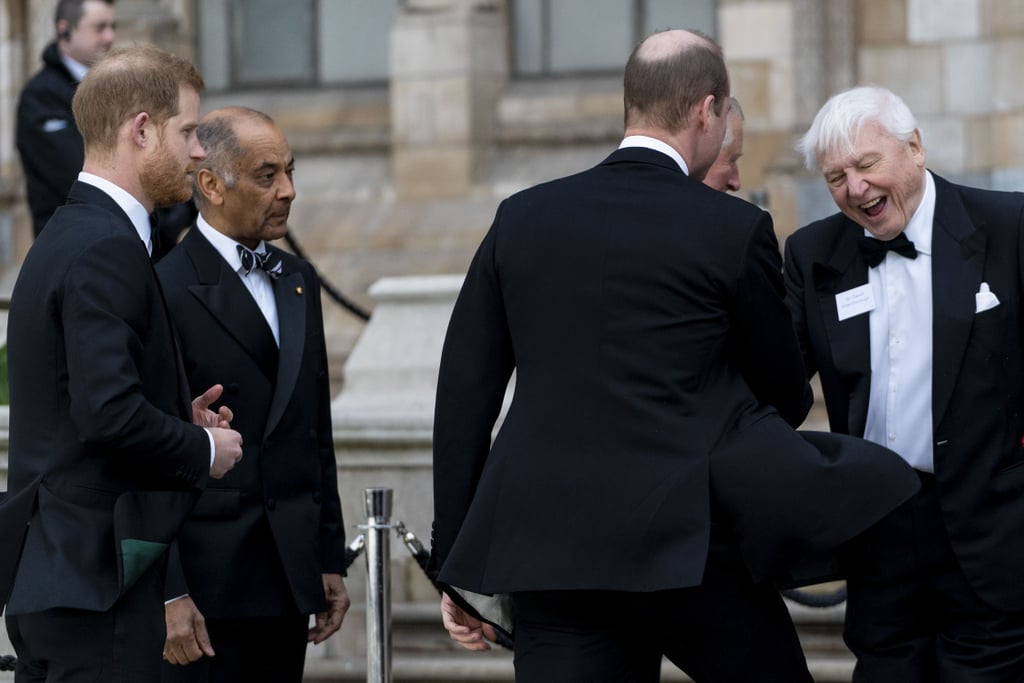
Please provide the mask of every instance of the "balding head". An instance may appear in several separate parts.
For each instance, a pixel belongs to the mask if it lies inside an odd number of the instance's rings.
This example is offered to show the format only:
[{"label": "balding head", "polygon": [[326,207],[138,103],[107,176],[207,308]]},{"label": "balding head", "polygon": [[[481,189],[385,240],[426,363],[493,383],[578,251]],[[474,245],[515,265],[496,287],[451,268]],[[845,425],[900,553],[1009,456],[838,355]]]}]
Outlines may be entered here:
[{"label": "balding head", "polygon": [[268,115],[242,107],[228,107],[210,112],[201,121],[197,133],[200,141],[208,151],[195,176],[194,196],[203,218],[215,229],[251,249],[256,248],[261,240],[270,241],[282,237],[286,232],[291,203],[295,197],[293,181],[294,159],[284,134]]},{"label": "balding head", "polygon": [[678,29],[653,33],[635,48],[626,65],[624,77],[625,123],[627,128],[636,127],[659,129],[673,135],[689,125],[692,110],[709,95],[714,97],[716,114],[721,114],[725,101],[729,95],[729,79],[720,47],[710,38],[698,32]]},{"label": "balding head", "polygon": [[[246,152],[239,138],[237,127],[245,122],[268,125],[276,127],[271,117],[261,112],[246,107],[230,106],[211,111],[202,118],[196,135],[207,154],[199,168],[208,169],[220,177],[227,188],[233,188],[237,182],[237,167]],[[208,200],[196,186],[192,197],[201,209]],[[198,174],[196,178],[197,184],[199,179]]]}]

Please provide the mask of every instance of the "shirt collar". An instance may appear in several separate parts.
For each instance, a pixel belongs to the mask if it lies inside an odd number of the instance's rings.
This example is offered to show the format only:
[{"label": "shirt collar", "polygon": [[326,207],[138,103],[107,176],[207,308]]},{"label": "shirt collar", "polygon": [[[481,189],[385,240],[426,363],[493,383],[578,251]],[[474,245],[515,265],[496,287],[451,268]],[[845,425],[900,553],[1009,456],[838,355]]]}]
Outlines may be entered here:
[{"label": "shirt collar", "polygon": [[76,81],[81,81],[89,71],[89,67],[66,55],[61,54],[61,60]]},{"label": "shirt collar", "polygon": [[[916,250],[920,253],[931,255],[932,251],[932,243],[933,227],[936,199],[936,193],[934,181],[931,173],[925,169],[925,178],[924,189],[920,203],[903,231],[907,238],[913,243]],[[865,236],[872,236],[869,232],[865,230]]]},{"label": "shirt collar", "polygon": [[[236,273],[243,269],[237,247],[240,243],[224,234],[215,228],[200,214],[197,219],[196,225],[202,234]],[[261,254],[266,251],[265,242],[261,240],[254,251]]]},{"label": "shirt collar", "polygon": [[127,191],[115,184],[99,176],[81,170],[78,176],[78,181],[94,186],[110,196],[117,205],[123,210],[130,220],[143,243],[147,246],[147,251],[151,242],[151,227],[149,213],[141,203]]},{"label": "shirt collar", "polygon": [[679,152],[663,141],[652,137],[641,135],[632,135],[624,138],[620,144],[619,149],[634,147],[640,147],[649,149],[663,153],[672,158],[679,166],[684,173],[688,175],[688,168],[685,161]]}]

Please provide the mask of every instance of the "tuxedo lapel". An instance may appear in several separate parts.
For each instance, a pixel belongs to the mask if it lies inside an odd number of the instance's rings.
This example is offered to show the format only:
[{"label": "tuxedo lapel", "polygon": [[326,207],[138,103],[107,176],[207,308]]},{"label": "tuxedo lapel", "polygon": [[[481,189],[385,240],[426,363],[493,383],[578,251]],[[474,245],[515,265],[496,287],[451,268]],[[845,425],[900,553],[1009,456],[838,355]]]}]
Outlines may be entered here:
[{"label": "tuxedo lapel", "polygon": [[275,390],[267,418],[265,434],[270,434],[276,426],[290,400],[297,379],[303,356],[306,336],[306,298],[310,293],[306,291],[304,278],[300,272],[286,273],[272,282],[279,319],[280,339],[280,350]]},{"label": "tuxedo lapel", "polygon": [[933,241],[932,285],[933,297],[933,423],[939,425],[957,382],[959,371],[975,316],[975,295],[982,281],[986,246],[986,239],[982,226],[973,224],[954,186],[934,175],[936,185],[936,202]]},{"label": "tuxedo lapel", "polygon": [[833,424],[834,430],[859,436],[863,434],[867,415],[870,381],[870,330],[867,312],[840,320],[838,314],[837,295],[868,283],[867,267],[857,248],[857,240],[862,233],[861,229],[844,217],[841,232],[828,259],[813,264],[813,274],[820,312],[835,369],[849,398],[846,425]]},{"label": "tuxedo lapel", "polygon": [[275,379],[277,370],[278,349],[272,333],[252,296],[229,266],[197,228],[189,231],[183,243],[197,271],[199,283],[188,287],[189,292],[209,311],[217,322],[253,359],[272,383]]}]

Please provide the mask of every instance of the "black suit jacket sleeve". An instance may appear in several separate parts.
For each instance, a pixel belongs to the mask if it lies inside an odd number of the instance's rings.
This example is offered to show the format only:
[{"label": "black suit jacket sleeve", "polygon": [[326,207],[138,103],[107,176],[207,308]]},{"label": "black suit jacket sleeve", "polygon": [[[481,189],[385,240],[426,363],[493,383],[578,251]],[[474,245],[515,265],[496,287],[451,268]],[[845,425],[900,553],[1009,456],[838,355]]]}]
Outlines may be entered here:
[{"label": "black suit jacket sleeve", "polygon": [[813,400],[798,346],[794,341],[790,314],[785,305],[781,258],[769,214],[762,212],[746,248],[746,254],[740,261],[730,341],[739,365],[748,384],[760,402],[774,406],[785,420],[794,427],[799,425],[807,415]]},{"label": "black suit jacket sleeve", "polygon": [[175,357],[157,358],[144,345],[139,333],[151,325],[152,313],[145,288],[139,286],[140,282],[156,286],[149,261],[134,235],[116,235],[92,242],[70,265],[60,306],[67,356],[70,415],[82,440],[108,447],[111,454],[138,458],[143,454],[147,462],[128,462],[128,466],[190,486],[204,484],[209,470],[209,439],[205,431],[157,408],[147,397],[147,391],[167,390],[144,386],[141,377],[149,375],[149,368],[139,364],[165,364],[172,367],[178,362]]},{"label": "black suit jacket sleeve", "polygon": [[50,44],[44,53],[44,68],[31,79],[21,93],[18,103],[16,141],[26,178],[27,196],[32,215],[34,232],[36,237],[57,208],[62,205],[83,164],[83,141],[74,119],[71,106],[77,83],[61,61],[55,44]]},{"label": "black suit jacket sleeve", "polygon": [[[473,497],[490,448],[492,431],[500,411],[505,391],[514,366],[514,356],[495,260],[496,227],[500,222],[502,210],[500,206],[494,224],[484,239],[469,268],[450,321],[442,354],[436,400],[434,430],[434,491],[446,491],[444,497],[434,497],[435,517],[431,569],[435,572],[439,570],[453,545]],[[435,457],[438,452],[446,454],[444,458]]]}]

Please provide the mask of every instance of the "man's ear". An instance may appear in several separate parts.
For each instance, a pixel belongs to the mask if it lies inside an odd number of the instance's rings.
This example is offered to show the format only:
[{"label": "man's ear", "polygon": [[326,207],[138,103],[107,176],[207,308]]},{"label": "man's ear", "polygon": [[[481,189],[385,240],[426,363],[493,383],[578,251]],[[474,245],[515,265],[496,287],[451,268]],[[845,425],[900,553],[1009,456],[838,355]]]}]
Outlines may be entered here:
[{"label": "man's ear", "polygon": [[908,143],[910,150],[915,161],[919,166],[923,168],[925,164],[925,154],[919,129],[915,129]]},{"label": "man's ear", "polygon": [[150,115],[145,112],[141,112],[133,118],[131,125],[131,133],[133,142],[139,147],[144,148],[151,139],[153,134]]},{"label": "man's ear", "polygon": [[222,179],[208,168],[202,168],[197,171],[196,176],[196,183],[199,190],[203,196],[210,204],[218,206],[223,204],[224,198],[223,188],[224,188]]},{"label": "man's ear", "polygon": [[699,118],[700,124],[703,130],[710,130],[712,119],[715,115],[714,107],[715,105],[715,99],[714,95],[708,94],[699,104]]}]

